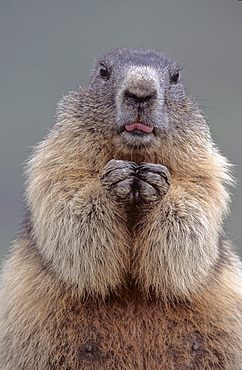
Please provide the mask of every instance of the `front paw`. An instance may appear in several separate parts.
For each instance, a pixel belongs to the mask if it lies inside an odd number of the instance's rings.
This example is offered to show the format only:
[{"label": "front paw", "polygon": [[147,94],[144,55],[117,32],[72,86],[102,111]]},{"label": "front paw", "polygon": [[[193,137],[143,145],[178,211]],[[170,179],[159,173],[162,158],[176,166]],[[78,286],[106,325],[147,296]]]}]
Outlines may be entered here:
[{"label": "front paw", "polygon": [[108,163],[100,175],[100,180],[102,185],[116,201],[130,203],[128,204],[133,204],[134,202],[133,186],[135,175],[135,170],[137,167],[137,163],[122,160],[118,160],[112,159]]},{"label": "front paw", "polygon": [[171,181],[170,173],[166,167],[159,164],[147,163],[143,163],[136,167],[136,189],[137,187],[136,196],[136,203],[147,203],[156,201],[164,197],[164,196],[168,191]]}]

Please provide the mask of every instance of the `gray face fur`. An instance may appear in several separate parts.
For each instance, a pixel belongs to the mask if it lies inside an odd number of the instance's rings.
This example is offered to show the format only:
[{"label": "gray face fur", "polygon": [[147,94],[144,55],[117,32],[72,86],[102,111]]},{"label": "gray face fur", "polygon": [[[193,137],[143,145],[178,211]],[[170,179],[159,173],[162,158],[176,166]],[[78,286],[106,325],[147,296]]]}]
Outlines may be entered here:
[{"label": "gray face fur", "polygon": [[[99,119],[104,123],[109,125],[108,130],[113,130],[113,133],[124,146],[140,148],[154,142],[156,137],[162,135],[169,122],[169,131],[171,128],[170,123],[168,102],[175,105],[181,105],[185,98],[185,92],[179,78],[179,67],[173,60],[166,57],[158,51],[143,49],[134,50],[126,48],[117,48],[106,54],[96,62],[89,84],[87,87],[92,96],[94,93],[96,98],[95,105],[97,111],[100,103]],[[152,132],[148,133],[136,129],[131,131],[127,131],[125,126],[134,122],[140,122],[153,128]],[[113,109],[107,109],[108,106]]]}]

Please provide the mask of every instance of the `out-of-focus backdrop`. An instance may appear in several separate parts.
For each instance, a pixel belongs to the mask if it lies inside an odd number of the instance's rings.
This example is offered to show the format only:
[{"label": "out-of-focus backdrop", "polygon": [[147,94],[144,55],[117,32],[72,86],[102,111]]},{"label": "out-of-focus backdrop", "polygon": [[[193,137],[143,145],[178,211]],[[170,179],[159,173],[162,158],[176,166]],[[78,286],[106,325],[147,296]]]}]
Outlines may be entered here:
[{"label": "out-of-focus backdrop", "polygon": [[242,1],[234,0],[90,0],[21,0],[1,0],[0,7],[0,192],[0,258],[4,255],[10,243],[17,236],[24,211],[24,184],[23,169],[25,160],[31,152],[31,148],[44,137],[53,125],[56,105],[62,95],[84,83],[89,77],[94,58],[113,47],[120,46],[156,48],[175,58],[183,68],[182,75],[188,93],[196,97],[209,121],[213,137],[222,151],[235,166],[234,171],[239,182],[237,188],[232,190],[232,212],[225,225],[228,236],[233,242],[236,250],[242,256],[242,96]]}]

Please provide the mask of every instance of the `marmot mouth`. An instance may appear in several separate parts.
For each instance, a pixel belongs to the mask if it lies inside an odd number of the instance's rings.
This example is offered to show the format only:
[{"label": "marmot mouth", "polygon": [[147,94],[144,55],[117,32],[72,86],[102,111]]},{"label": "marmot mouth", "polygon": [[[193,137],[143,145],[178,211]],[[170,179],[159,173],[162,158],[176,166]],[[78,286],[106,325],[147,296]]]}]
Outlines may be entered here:
[{"label": "marmot mouth", "polygon": [[141,122],[133,122],[129,124],[126,124],[125,127],[126,131],[130,132],[136,130],[143,131],[141,132],[147,133],[151,133],[153,131],[154,127]]}]

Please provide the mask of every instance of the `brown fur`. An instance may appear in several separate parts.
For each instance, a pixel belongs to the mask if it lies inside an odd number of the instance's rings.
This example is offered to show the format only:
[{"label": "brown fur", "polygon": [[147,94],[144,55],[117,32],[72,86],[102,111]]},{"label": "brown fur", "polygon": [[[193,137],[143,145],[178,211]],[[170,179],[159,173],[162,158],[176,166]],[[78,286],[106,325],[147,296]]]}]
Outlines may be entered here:
[{"label": "brown fur", "polygon": [[[39,145],[29,162],[27,197],[29,211],[24,231],[15,244],[3,272],[0,364],[2,370],[59,369],[242,369],[242,296],[240,263],[230,250],[230,246],[223,238],[222,223],[227,211],[229,198],[224,185],[230,182],[229,165],[213,144],[208,128],[197,106],[185,93],[181,83],[171,79],[178,67],[175,62],[165,57],[159,51],[139,50],[120,48],[109,53],[96,63],[90,82],[77,92],[73,92],[60,103],[57,124],[44,142]],[[151,134],[129,133],[123,127],[137,119],[155,128]],[[110,75],[99,77],[100,64],[108,67]],[[140,99],[138,105],[132,98],[137,95]]]}]

